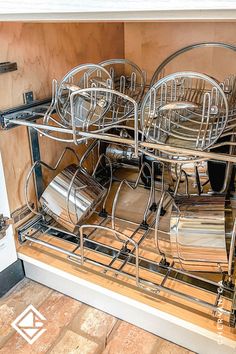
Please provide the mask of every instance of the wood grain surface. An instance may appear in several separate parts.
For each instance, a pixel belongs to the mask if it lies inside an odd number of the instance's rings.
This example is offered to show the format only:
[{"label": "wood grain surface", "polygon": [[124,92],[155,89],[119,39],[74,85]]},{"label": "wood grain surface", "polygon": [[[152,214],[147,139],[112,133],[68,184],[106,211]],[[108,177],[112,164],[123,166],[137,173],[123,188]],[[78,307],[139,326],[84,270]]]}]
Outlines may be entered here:
[{"label": "wood grain surface", "polygon": [[[64,24],[0,23],[0,39],[1,45],[0,62],[9,61],[16,61],[19,70],[0,75],[0,110],[23,104],[23,92],[33,91],[35,99],[49,98],[51,94],[51,82],[53,78],[60,80],[70,69],[79,64],[89,62],[97,63],[106,59],[118,57],[122,58],[124,53],[123,37],[123,25],[118,23],[110,24],[79,24],[71,23]],[[0,146],[5,172],[10,208],[13,211],[25,204],[23,185],[31,164],[28,136],[26,127],[18,127],[8,131],[0,131]],[[50,164],[55,164],[66,144],[53,141],[40,136],[40,145],[41,159]],[[62,167],[74,160],[69,153]],[[32,199],[34,194],[31,183],[30,194]],[[46,181],[53,177],[45,173]],[[76,149],[81,152],[81,147]]]},{"label": "wood grain surface", "polygon": [[[167,56],[184,47],[196,43],[203,42],[216,41],[236,45],[236,22],[225,23],[221,22],[209,22],[201,23],[193,22],[171,23],[173,22],[159,23],[150,22],[148,23],[125,23],[125,57],[135,62],[146,71],[149,79],[151,78],[155,70]],[[198,71],[212,76],[221,81],[227,75],[236,72],[236,52],[225,49],[212,48],[202,48],[184,54],[175,59],[169,67],[167,73],[186,70]]]},{"label": "wood grain surface", "polygon": [[[231,44],[235,44],[236,23],[211,22],[205,23],[140,23],[39,23],[0,23],[0,37],[2,48],[0,55],[0,61],[16,61],[18,65],[17,71],[0,75],[0,92],[1,96],[0,109],[16,106],[23,103],[23,93],[32,90],[36,99],[40,99],[50,96],[51,90],[51,82],[53,78],[59,79],[70,69],[80,63],[91,62],[98,62],[105,59],[119,57],[125,57],[137,63],[142,69],[146,70],[149,80],[158,65],[172,52],[184,46],[201,41],[223,41]],[[1,132],[0,145],[4,164],[10,202],[12,211],[24,204],[23,191],[23,182],[30,163],[29,145],[25,128],[21,127],[9,132]],[[189,53],[179,57],[168,70],[181,70],[185,69],[201,71],[212,75],[220,80],[228,74],[236,72],[236,66],[235,53],[228,50],[208,49],[209,53],[205,55],[203,50]],[[62,143],[56,143],[45,138],[40,138],[41,157],[49,163],[54,163],[66,145]]]},{"label": "wood grain surface", "polygon": [[0,39],[1,45],[0,62],[9,61],[16,61],[19,70],[1,75],[0,80],[0,92],[1,98],[0,105],[0,109],[3,109],[24,103],[23,102],[23,93],[29,91],[33,91],[36,100],[51,96],[51,82],[54,78],[59,80],[72,68],[82,63],[96,63],[106,59],[118,57],[123,57],[123,25],[119,24],[99,23],[95,24],[67,23],[62,24],[44,23],[0,23]]}]

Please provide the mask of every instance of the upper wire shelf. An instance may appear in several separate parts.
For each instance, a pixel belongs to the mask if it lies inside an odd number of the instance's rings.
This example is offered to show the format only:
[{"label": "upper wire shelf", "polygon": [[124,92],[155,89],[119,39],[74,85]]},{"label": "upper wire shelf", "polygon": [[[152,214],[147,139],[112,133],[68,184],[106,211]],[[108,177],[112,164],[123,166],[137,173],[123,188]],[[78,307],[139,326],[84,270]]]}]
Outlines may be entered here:
[{"label": "upper wire shelf", "polygon": [[[235,51],[235,47],[221,43],[200,43],[182,49],[165,60],[154,73],[148,93],[144,94],[146,86],[145,75],[137,65],[128,60],[122,59],[111,59],[98,64],[82,64],[69,71],[59,83],[53,79],[52,88],[52,98],[49,106],[29,107],[16,113],[2,115],[2,126],[6,129],[14,125],[24,125],[34,129],[43,136],[66,143],[82,144],[90,139],[99,139],[129,145],[135,150],[135,156],[141,153],[160,161],[183,164],[193,161],[197,162],[208,159],[233,163],[235,162],[234,151],[235,144],[234,137],[234,130],[236,126],[235,93],[236,84],[235,75],[230,75],[222,82],[202,73],[184,71],[178,72],[162,77],[163,71],[173,59],[186,52],[201,47],[218,47]],[[220,148],[229,147],[228,152],[221,153]],[[36,121],[41,117],[41,122]]]}]

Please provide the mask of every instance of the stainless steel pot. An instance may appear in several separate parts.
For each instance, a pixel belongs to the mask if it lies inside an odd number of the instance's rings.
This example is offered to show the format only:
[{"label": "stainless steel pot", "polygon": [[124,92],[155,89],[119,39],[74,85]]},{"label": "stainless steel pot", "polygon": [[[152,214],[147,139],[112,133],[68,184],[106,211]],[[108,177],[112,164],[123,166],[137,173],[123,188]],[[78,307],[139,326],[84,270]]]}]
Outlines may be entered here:
[{"label": "stainless steel pot", "polygon": [[[196,194],[197,183],[198,184],[197,178],[200,178],[199,179],[201,186],[208,182],[209,178],[208,173],[208,168],[207,170],[208,165],[207,161],[201,161],[199,162],[193,162],[183,163],[181,167],[182,170],[186,173],[188,180],[190,189],[190,193],[195,191]],[[176,181],[180,172],[180,165],[172,164],[170,168],[171,172],[171,176],[174,181]],[[185,182],[185,178],[183,175],[181,178],[181,182]]]},{"label": "stainless steel pot", "polygon": [[186,197],[178,198],[172,208],[170,223],[170,234],[171,252],[176,261],[183,269],[191,271],[226,271],[228,267],[229,246],[232,235],[232,212],[230,207],[226,208],[224,196],[198,196],[189,198]]},{"label": "stainless steel pot", "polygon": [[85,218],[89,216],[102,200],[106,193],[106,189],[102,186],[91,176],[83,169],[74,165],[70,165],[61,172],[52,180],[43,193],[40,199],[40,202],[43,210],[50,215],[59,223],[71,232],[75,231],[77,225],[82,222]]},{"label": "stainless steel pot", "polygon": [[126,162],[130,163],[131,162],[138,164],[139,163],[139,159],[137,158],[135,158],[134,149],[130,146],[126,146],[119,144],[111,143],[107,146],[106,151],[106,156],[113,162],[121,163],[123,162],[125,163]]}]

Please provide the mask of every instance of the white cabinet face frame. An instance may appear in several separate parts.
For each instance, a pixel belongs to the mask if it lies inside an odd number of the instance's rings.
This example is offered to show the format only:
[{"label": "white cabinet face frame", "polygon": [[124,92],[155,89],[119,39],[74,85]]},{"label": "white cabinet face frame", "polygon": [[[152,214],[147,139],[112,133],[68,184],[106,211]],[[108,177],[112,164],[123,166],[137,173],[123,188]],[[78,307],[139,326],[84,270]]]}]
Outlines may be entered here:
[{"label": "white cabinet face frame", "polygon": [[40,20],[49,21],[115,21],[137,21],[154,20],[164,21],[168,20],[172,21],[197,20],[231,20],[236,19],[236,7],[235,0],[181,0],[161,0],[163,1],[149,0],[144,1],[138,0],[119,0],[121,1],[112,0],[107,1],[101,0],[89,0],[85,1],[71,0],[69,2],[64,0],[33,0],[2,0],[0,3],[0,21],[36,21]]}]

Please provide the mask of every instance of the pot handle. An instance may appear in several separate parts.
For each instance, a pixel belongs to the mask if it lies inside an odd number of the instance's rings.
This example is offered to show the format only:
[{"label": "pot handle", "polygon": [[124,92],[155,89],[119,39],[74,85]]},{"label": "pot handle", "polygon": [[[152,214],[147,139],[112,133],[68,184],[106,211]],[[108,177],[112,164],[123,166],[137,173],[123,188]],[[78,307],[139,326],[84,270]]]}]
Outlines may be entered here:
[{"label": "pot handle", "polygon": [[159,110],[160,112],[165,111],[179,110],[188,109],[194,109],[198,108],[198,105],[192,102],[186,101],[174,101],[169,103],[168,103],[162,106]]}]

